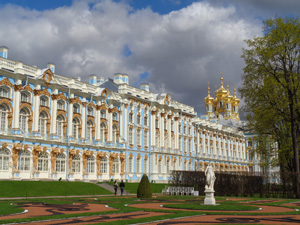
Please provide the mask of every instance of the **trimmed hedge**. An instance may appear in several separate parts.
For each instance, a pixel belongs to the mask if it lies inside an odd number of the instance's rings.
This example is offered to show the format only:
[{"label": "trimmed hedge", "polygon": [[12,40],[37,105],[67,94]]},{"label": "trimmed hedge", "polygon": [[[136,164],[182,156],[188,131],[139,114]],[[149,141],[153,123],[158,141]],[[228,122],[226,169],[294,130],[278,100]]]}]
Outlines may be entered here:
[{"label": "trimmed hedge", "polygon": [[152,191],[149,181],[148,176],[145,174],[144,174],[139,184],[137,191],[137,198],[152,198]]}]

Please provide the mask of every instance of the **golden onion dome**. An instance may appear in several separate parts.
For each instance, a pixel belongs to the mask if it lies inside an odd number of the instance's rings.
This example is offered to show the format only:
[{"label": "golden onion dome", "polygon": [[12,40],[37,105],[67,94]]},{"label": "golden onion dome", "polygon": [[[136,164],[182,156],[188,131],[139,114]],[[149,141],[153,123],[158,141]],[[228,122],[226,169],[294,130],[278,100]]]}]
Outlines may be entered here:
[{"label": "golden onion dome", "polygon": [[231,96],[230,94],[228,82],[227,80],[227,94],[224,98],[228,101],[231,101],[233,98],[232,94]]},{"label": "golden onion dome", "polygon": [[[222,97],[220,96],[228,95],[228,91],[223,87],[223,76],[221,76],[220,81],[221,79],[221,87],[217,90],[215,92],[215,96]],[[222,73],[220,74],[222,75]]]},{"label": "golden onion dome", "polygon": [[233,100],[232,101],[236,103],[239,103],[240,101],[241,100],[237,98],[236,93],[236,88],[234,88],[234,93]]},{"label": "golden onion dome", "polygon": [[[211,102],[215,101],[213,100],[215,99],[211,96],[210,95],[210,88],[208,85],[208,96],[204,98],[204,100],[206,103]],[[209,83],[208,84],[209,86]]]}]

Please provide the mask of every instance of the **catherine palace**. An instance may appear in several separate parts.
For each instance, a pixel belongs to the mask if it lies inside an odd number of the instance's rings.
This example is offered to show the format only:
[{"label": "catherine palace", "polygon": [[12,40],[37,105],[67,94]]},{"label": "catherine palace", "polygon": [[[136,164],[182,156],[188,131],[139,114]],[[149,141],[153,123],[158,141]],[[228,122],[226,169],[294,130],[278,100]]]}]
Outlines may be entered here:
[{"label": "catherine palace", "polygon": [[169,93],[152,93],[148,84],[141,84],[139,88],[130,86],[129,75],[120,73],[114,74],[112,78],[106,80],[95,75],[90,75],[88,83],[82,82],[80,78],[72,78],[61,75],[55,73],[55,64],[49,62],[43,69],[28,65],[22,62],[8,59],[8,48],[3,46],[0,51],[0,179],[8,179],[55,180],[60,179],[91,181],[123,180],[135,182],[139,180],[143,174],[147,174],[151,182],[167,182],[170,178],[172,170],[203,171],[210,161],[216,171],[260,171],[260,156],[251,153],[255,147],[253,135],[244,133],[240,128],[239,107],[240,100],[236,95],[236,89],[230,94],[228,85],[224,87],[222,75],[220,87],[212,97],[208,86],[208,96],[203,100],[206,107],[206,115],[198,116],[193,107],[177,101]]}]

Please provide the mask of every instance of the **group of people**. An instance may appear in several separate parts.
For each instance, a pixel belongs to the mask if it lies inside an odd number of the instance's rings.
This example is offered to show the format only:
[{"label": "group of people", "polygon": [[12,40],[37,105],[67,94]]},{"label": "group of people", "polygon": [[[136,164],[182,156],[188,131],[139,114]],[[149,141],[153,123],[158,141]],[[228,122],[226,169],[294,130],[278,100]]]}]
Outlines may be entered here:
[{"label": "group of people", "polygon": [[[124,192],[125,184],[123,181],[124,180],[121,180],[120,185],[121,192],[121,196],[122,196]],[[114,191],[115,191],[114,195],[117,195],[118,184],[116,180],[114,182]]]}]

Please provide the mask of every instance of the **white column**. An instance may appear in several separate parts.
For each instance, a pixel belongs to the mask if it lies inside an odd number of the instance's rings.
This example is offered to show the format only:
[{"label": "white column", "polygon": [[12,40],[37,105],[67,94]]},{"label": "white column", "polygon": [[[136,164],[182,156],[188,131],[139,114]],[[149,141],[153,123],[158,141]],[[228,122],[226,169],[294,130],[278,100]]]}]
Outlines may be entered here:
[{"label": "white column", "polygon": [[124,138],[124,131],[123,133],[124,125],[124,106],[121,102],[120,107],[120,116],[119,114],[120,122],[120,132],[119,130],[120,134],[121,138],[122,136],[121,140],[122,140],[121,142],[123,142],[123,141],[122,138]]},{"label": "white column", "polygon": [[72,129],[73,113],[73,103],[69,103],[68,112],[68,137],[71,137],[72,135]]},{"label": "white column", "polygon": [[171,126],[172,116],[170,119],[168,116],[167,126],[169,127],[167,128],[168,134],[168,138],[169,142],[168,140],[168,146],[166,147],[171,148],[172,144],[171,131],[172,131]]},{"label": "white column", "polygon": [[100,140],[100,133],[101,121],[100,110],[97,109],[97,106],[96,109],[96,120],[95,135],[95,140],[98,141]]},{"label": "white column", "polygon": [[40,97],[39,95],[35,95],[34,97],[33,112],[33,132],[38,132],[38,128],[39,112],[40,101]]},{"label": "white column", "polygon": [[151,112],[151,132],[150,130],[151,134],[151,146],[154,146],[155,144],[156,129],[155,128],[155,121],[156,117],[155,119],[155,114]]},{"label": "white column", "polygon": [[112,118],[113,120],[112,115],[112,111],[111,113],[109,109],[108,112],[108,142],[112,142],[112,124],[113,122]]},{"label": "white column", "polygon": [[[57,131],[56,130],[57,109],[57,100],[55,97],[55,100],[52,99],[51,115],[51,119],[50,134],[55,135]],[[55,89],[54,93],[56,91]]]},{"label": "white column", "polygon": [[164,125],[164,117],[162,117],[161,113],[159,116],[160,131],[160,144],[161,148],[163,145],[165,148],[164,137],[164,128],[165,130]]},{"label": "white column", "polygon": [[[86,137],[86,130],[87,120],[86,122],[87,116],[86,118],[87,112],[87,108],[88,110],[87,103],[85,102],[83,102],[82,107],[83,107],[82,114],[82,133],[81,133],[83,141]],[[83,101],[85,101],[84,99]]]},{"label": "white column", "polygon": [[123,136],[128,144],[128,105],[124,105],[124,110],[123,114],[124,120]]},{"label": "white column", "polygon": [[13,123],[12,128],[14,129],[18,129],[19,127],[19,115],[20,107],[19,109],[20,103],[20,91],[16,91],[14,92],[13,107]]},{"label": "white column", "polygon": [[179,140],[178,129],[178,119],[175,119],[174,128],[175,142],[175,149],[178,149],[178,140],[179,142],[178,138]]}]

